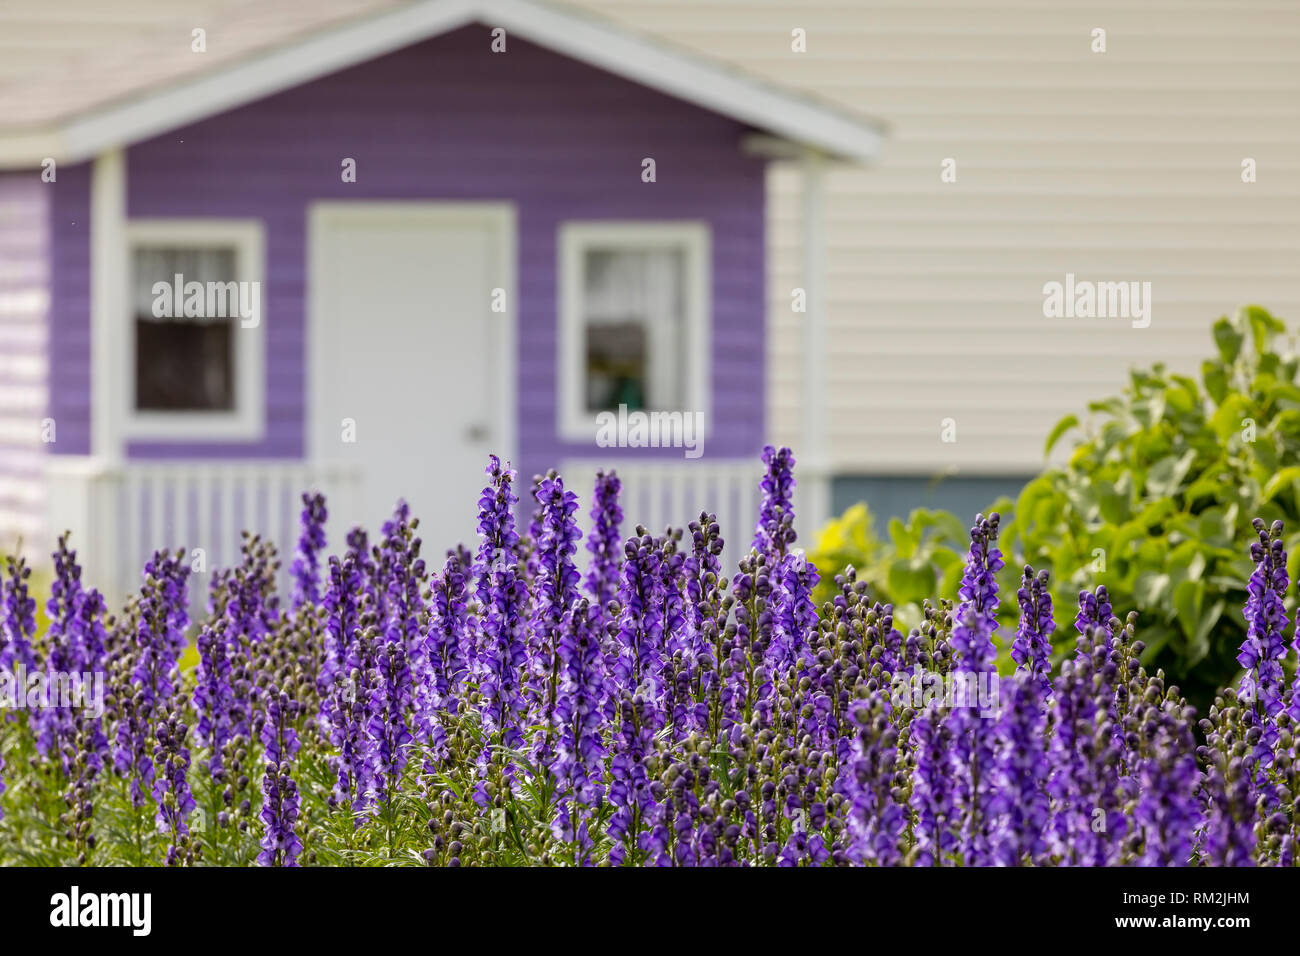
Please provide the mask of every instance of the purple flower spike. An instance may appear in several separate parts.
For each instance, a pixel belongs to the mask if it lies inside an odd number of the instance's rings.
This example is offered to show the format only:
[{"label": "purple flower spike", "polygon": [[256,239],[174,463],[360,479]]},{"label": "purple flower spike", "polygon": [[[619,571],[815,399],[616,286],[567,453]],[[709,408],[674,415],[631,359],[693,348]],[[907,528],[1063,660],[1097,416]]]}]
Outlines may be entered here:
[{"label": "purple flower spike", "polygon": [[857,703],[852,715],[856,725],[850,758],[847,791],[850,800],[849,823],[854,859],[882,866],[895,866],[902,862],[900,843],[909,813],[896,801],[894,781],[897,757],[898,732],[889,722],[887,701],[883,691],[877,690],[868,700]]},{"label": "purple flower spike", "polygon": [[301,706],[284,691],[270,695],[260,736],[264,747],[265,770],[262,783],[263,805],[260,815],[264,830],[257,862],[263,866],[295,867],[302,847],[296,831],[300,802],[297,786],[292,777],[293,761],[301,746],[293,722]]},{"label": "purple flower spike", "polygon": [[619,503],[621,483],[614,471],[597,473],[591,514],[592,525],[585,548],[593,557],[584,583],[587,592],[598,609],[602,611],[617,594],[621,567],[622,539],[620,535],[623,513]]},{"label": "purple flower spike", "polygon": [[0,668],[16,674],[20,666],[27,674],[36,674],[38,663],[32,645],[36,627],[35,617],[36,603],[29,595],[28,581],[31,572],[23,557],[10,557],[5,558],[5,573],[3,583],[3,605],[0,609]]},{"label": "purple flower spike", "polygon": [[522,742],[518,719],[526,710],[523,694],[527,655],[523,634],[528,591],[517,563],[516,547],[518,543],[513,510],[519,499],[510,488],[515,472],[492,455],[486,472],[491,481],[479,498],[479,532],[481,540],[474,569],[477,582],[476,591],[481,609],[475,671],[482,699],[484,725],[489,732],[497,735],[505,746],[516,747]]},{"label": "purple flower spike", "polygon": [[[1284,600],[1290,582],[1286,568],[1287,558],[1282,539],[1283,526],[1279,520],[1268,529],[1258,517],[1252,522],[1260,540],[1251,545],[1251,557],[1256,566],[1248,583],[1248,599],[1243,612],[1247,625],[1247,636],[1236,659],[1245,670],[1237,692],[1242,701],[1255,707],[1257,713],[1266,718],[1275,717],[1283,708],[1283,661],[1288,654],[1283,634],[1288,623]],[[1293,716],[1300,714],[1300,702],[1292,700]]]},{"label": "purple flower spike", "polygon": [[952,765],[955,803],[962,822],[958,830],[958,851],[967,865],[986,865],[990,862],[989,829],[990,773],[993,759],[992,736],[988,723],[991,718],[983,714],[985,702],[970,699],[971,688],[989,686],[996,678],[996,649],[992,639],[997,625],[996,611],[999,605],[996,574],[1004,565],[996,543],[1000,516],[995,512],[987,518],[980,515],[970,533],[971,544],[959,593],[960,602],[950,644],[956,656],[953,673],[967,689],[946,720],[953,740]]},{"label": "purple flower spike", "polygon": [[326,546],[324,526],[327,519],[327,513],[324,496],[318,493],[314,495],[303,493],[302,500],[304,507],[300,517],[301,531],[297,547],[297,554],[291,568],[294,585],[292,600],[292,607],[295,611],[305,606],[311,607],[319,604],[320,555]]},{"label": "purple flower spike", "polygon": [[604,795],[601,773],[605,752],[601,737],[607,688],[600,642],[601,614],[598,608],[581,598],[572,608],[563,627],[558,650],[560,690],[552,716],[558,741],[551,769],[559,790],[553,830],[558,838],[574,845],[576,864],[587,861],[586,851],[593,842],[588,832],[588,826]]},{"label": "purple flower spike", "polygon": [[[1112,609],[1105,586],[1099,586],[1095,592],[1082,591],[1079,595],[1079,610],[1075,620],[1075,627],[1079,634],[1084,635],[1095,634],[1104,642],[1107,652],[1111,647],[1113,636],[1111,625]],[[1076,657],[1091,654],[1090,645],[1080,644],[1076,652]]]},{"label": "purple flower spike", "polygon": [[1032,567],[1026,566],[1017,597],[1021,611],[1020,624],[1010,653],[1018,666],[1018,670],[1028,674],[1039,683],[1044,695],[1050,695],[1051,689],[1051,636],[1054,630],[1053,609],[1046,570],[1035,575]]},{"label": "purple flower spike", "polygon": [[992,783],[994,793],[988,804],[991,820],[991,863],[1004,866],[1017,866],[1037,862],[1046,855],[1047,845],[1044,838],[1049,816],[1049,802],[1044,786],[1049,770],[1045,747],[1045,683],[1029,671],[1023,671],[1002,685],[1007,692],[1002,704],[1002,715],[995,729],[996,741]]},{"label": "purple flower spike", "polygon": [[195,729],[199,741],[209,752],[207,768],[214,781],[220,779],[224,767],[223,748],[233,735],[233,714],[235,695],[232,683],[233,667],[228,655],[229,645],[226,633],[227,622],[219,619],[215,626],[205,626],[197,640],[199,660],[193,697],[194,710],[198,717]]},{"label": "purple flower spike", "polygon": [[793,491],[796,483],[792,473],[795,460],[789,447],[777,448],[765,446],[762,457],[766,470],[760,486],[763,497],[759,520],[752,546],[761,553],[766,553],[774,559],[783,557],[797,538],[793,526],[794,514],[792,502]]}]

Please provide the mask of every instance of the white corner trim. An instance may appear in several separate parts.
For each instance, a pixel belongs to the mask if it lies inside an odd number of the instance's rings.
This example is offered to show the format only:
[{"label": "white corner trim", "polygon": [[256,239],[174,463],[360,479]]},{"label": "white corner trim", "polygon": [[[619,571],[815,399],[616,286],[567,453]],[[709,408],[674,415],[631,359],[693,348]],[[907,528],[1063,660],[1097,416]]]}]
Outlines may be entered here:
[{"label": "white corner trim", "polygon": [[110,465],[119,461],[123,454],[120,420],[125,386],[122,358],[125,347],[120,321],[126,305],[125,294],[128,259],[124,232],[127,188],[125,159],[122,150],[112,150],[97,156],[92,166],[90,203],[91,263],[91,323],[90,442],[91,454]]},{"label": "white corner trim", "polygon": [[709,385],[712,354],[712,262],[711,233],[707,224],[699,221],[645,221],[595,220],[561,222],[557,237],[557,430],[560,440],[593,444],[598,433],[597,416],[585,410],[582,395],[584,378],[582,297],[584,285],[583,266],[584,253],[591,247],[639,249],[650,248],[678,248],[684,252],[685,276],[686,391],[682,408],[656,410],[702,413],[703,425],[702,442],[712,431]]},{"label": "white corner trim", "polygon": [[477,222],[487,224],[495,231],[499,241],[497,265],[506,302],[505,312],[492,314],[499,319],[497,359],[496,404],[494,429],[496,453],[504,460],[518,461],[518,316],[517,287],[518,237],[517,212],[513,202],[418,200],[396,202],[363,200],[326,200],[309,203],[307,215],[306,250],[307,268],[305,296],[305,392],[307,404],[303,419],[305,459],[321,468],[332,464],[318,442],[322,429],[321,417],[329,384],[322,375],[327,352],[318,330],[321,320],[319,278],[326,267],[322,239],[329,228],[356,222],[419,223]]},{"label": "white corner trim", "polygon": [[[121,332],[117,337],[122,344],[117,366],[123,373],[120,405],[123,437],[134,440],[240,442],[262,440],[266,431],[266,328],[270,318],[266,306],[264,225],[257,219],[181,218],[128,220],[124,226],[122,288],[120,299]],[[134,248],[144,245],[183,247],[233,246],[236,252],[236,281],[259,283],[259,323],[246,328],[236,317],[234,321],[235,403],[234,411],[139,411],[133,406],[136,369],[135,335],[129,277]]]},{"label": "white corner trim", "polygon": [[54,156],[62,162],[77,162],[239,106],[478,21],[618,75],[830,155],[856,161],[870,160],[878,152],[883,138],[881,125],[804,95],[795,93],[585,14],[571,13],[534,0],[423,0],[330,29],[158,89],[152,89],[121,103],[102,107],[45,128],[0,135],[0,168],[38,166],[43,156]]}]

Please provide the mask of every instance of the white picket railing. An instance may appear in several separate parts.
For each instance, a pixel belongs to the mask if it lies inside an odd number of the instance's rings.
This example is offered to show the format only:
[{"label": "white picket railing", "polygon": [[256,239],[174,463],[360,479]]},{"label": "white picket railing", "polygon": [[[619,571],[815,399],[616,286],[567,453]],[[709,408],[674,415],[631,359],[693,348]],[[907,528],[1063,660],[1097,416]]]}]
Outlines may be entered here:
[{"label": "white picket railing", "polygon": [[[597,469],[615,470],[622,485],[621,502],[624,515],[623,533],[629,537],[638,523],[653,533],[662,533],[667,527],[684,528],[704,510],[717,517],[724,543],[723,566],[729,575],[734,569],[734,564],[749,548],[753,538],[761,501],[759,486],[764,467],[756,458],[752,460],[692,461],[665,461],[661,462],[572,460],[565,462],[562,471],[568,485],[586,502],[590,500],[591,484]],[[584,504],[584,518],[589,506]]]},{"label": "white picket railing", "polygon": [[[156,549],[181,548],[209,572],[238,563],[242,529],[248,529],[272,540],[281,553],[281,593],[288,594],[288,574],[298,534],[302,491],[322,491],[336,514],[355,513],[363,477],[357,467],[290,461],[188,462],[139,460],[110,467],[92,458],[51,456],[46,470],[50,537],[71,529],[86,583],[103,591],[113,607],[138,588],[143,564]],[[751,543],[760,505],[761,464],[756,460],[634,462],[583,460],[564,461],[562,471],[583,501],[583,528],[596,470],[613,467],[622,482],[623,532],[629,536],[638,523],[657,535],[670,526],[683,528],[704,510],[716,515],[726,547],[722,558],[729,574]],[[197,610],[206,599],[207,573],[192,574],[191,605]]]},{"label": "white picket railing", "polygon": [[[285,587],[299,530],[298,521],[303,491],[319,491],[353,511],[361,479],[355,468],[293,461],[187,462],[132,462],[110,467],[91,459],[51,456],[48,471],[49,528],[52,537],[70,529],[87,584],[100,588],[114,605],[139,586],[142,566],[155,549],[181,548],[207,572],[238,563],[242,530],[247,529],[270,539],[281,552],[281,588]],[[208,578],[203,572],[192,575],[191,602],[197,608],[205,600]]]}]

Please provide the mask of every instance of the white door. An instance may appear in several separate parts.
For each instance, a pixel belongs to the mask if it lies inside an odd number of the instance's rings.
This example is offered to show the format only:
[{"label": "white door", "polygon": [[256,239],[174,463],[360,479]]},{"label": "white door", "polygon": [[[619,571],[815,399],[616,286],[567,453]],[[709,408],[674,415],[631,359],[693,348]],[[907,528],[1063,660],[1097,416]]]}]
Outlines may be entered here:
[{"label": "white door", "polygon": [[512,311],[493,311],[494,301],[512,307],[513,219],[507,207],[493,204],[322,204],[311,211],[310,410],[312,442],[308,453],[318,461],[357,465],[363,478],[354,514],[343,501],[330,509],[330,548],[338,550],[349,527],[364,523],[373,540],[401,497],[419,518],[425,557],[432,569],[441,565],[443,551],[461,540],[473,548],[478,498],[489,453],[509,454],[513,359]]}]

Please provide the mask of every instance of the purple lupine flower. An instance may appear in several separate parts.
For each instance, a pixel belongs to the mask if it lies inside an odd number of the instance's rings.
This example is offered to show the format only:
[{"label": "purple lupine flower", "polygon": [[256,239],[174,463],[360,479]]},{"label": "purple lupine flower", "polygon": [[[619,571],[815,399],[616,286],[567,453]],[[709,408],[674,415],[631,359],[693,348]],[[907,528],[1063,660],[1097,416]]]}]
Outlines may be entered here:
[{"label": "purple lupine flower", "polygon": [[951,736],[937,701],[931,701],[925,708],[917,713],[910,724],[910,737],[913,750],[914,780],[911,801],[917,817],[914,833],[917,851],[916,861],[919,865],[934,866],[943,864],[955,845],[954,829],[956,810],[953,802],[952,775],[950,764]]},{"label": "purple lupine flower", "polygon": [[1069,865],[1079,862],[1082,850],[1090,840],[1094,809],[1098,806],[1093,794],[1097,783],[1092,774],[1090,762],[1085,752],[1091,746],[1097,713],[1096,702],[1092,693],[1092,662],[1090,657],[1084,656],[1062,662],[1061,672],[1054,685],[1050,714],[1051,737],[1048,749],[1049,776],[1046,789],[1052,801],[1052,816],[1047,830],[1050,851]]},{"label": "purple lupine flower", "polygon": [[956,658],[954,675],[964,687],[963,700],[956,700],[947,720],[953,741],[953,779],[955,803],[961,819],[957,848],[967,865],[985,865],[988,861],[989,796],[990,789],[988,780],[993,759],[992,742],[981,703],[970,698],[972,689],[996,678],[996,650],[993,642],[998,604],[996,573],[1004,565],[996,545],[1000,516],[993,512],[987,519],[980,514],[970,532],[971,544],[959,593],[960,601],[950,642]]},{"label": "purple lupine flower", "polygon": [[[572,560],[581,536],[574,516],[578,509],[577,495],[564,489],[563,480],[557,476],[542,479],[535,492],[539,507],[539,528],[533,553],[536,565],[532,606],[528,629],[528,648],[531,667],[529,694],[534,711],[534,722],[550,725],[557,692],[558,674],[557,650],[562,621],[577,598],[580,576]],[[547,755],[539,754],[544,763]]]},{"label": "purple lupine flower", "polygon": [[184,645],[186,582],[189,570],[178,557],[164,551],[155,553],[145,567],[145,580],[137,602],[138,622],[135,631],[135,645],[127,699],[117,726],[114,764],[118,774],[130,777],[130,794],[133,807],[139,809],[144,805],[146,794],[154,790],[157,767],[151,755],[154,747],[155,720],[167,711],[180,683],[176,647]]},{"label": "purple lupine flower", "polygon": [[1201,776],[1195,756],[1194,740],[1189,719],[1171,709],[1149,705],[1142,722],[1150,728],[1146,732],[1147,739],[1137,760],[1136,778],[1139,795],[1134,812],[1134,825],[1141,839],[1141,852],[1136,864],[1142,866],[1186,866],[1191,864],[1195,832],[1201,817],[1198,798]]},{"label": "purple lupine flower", "polygon": [[784,556],[797,538],[793,527],[794,513],[792,503],[793,490],[796,484],[793,474],[795,460],[788,446],[777,449],[769,445],[763,449],[762,460],[767,469],[760,483],[763,501],[752,547],[760,553],[766,553],[774,560]]},{"label": "purple lupine flower", "polygon": [[384,570],[382,586],[384,599],[380,604],[386,639],[401,643],[408,658],[414,663],[421,652],[424,636],[421,632],[421,623],[425,610],[420,591],[425,577],[425,562],[419,555],[423,541],[415,535],[419,520],[411,519],[406,503],[401,501],[392,519],[385,523],[379,563]]},{"label": "purple lupine flower", "polygon": [[198,662],[193,700],[194,710],[197,717],[195,728],[198,742],[208,750],[207,771],[214,781],[221,780],[224,768],[224,748],[233,736],[232,712],[235,704],[235,694],[232,682],[233,667],[229,657],[229,645],[226,633],[228,622],[219,618],[214,624],[205,625],[197,639]]},{"label": "purple lupine flower", "polygon": [[[1049,817],[1049,802],[1044,786],[1049,770],[1045,746],[1045,684],[1030,671],[1022,671],[1001,685],[1009,691],[1002,703],[1002,715],[994,731],[996,740],[991,782],[992,796],[987,804],[991,819],[990,862],[1004,867],[1039,862],[1048,850],[1044,837]],[[1038,580],[1027,570],[1026,579]]]},{"label": "purple lupine flower", "polygon": [[413,701],[413,682],[405,645],[392,632],[379,643],[376,665],[378,679],[371,694],[367,732],[373,742],[371,757],[373,764],[372,776],[380,799],[390,800],[400,781],[414,739],[407,721],[407,713]]},{"label": "purple lupine flower", "polygon": [[896,800],[894,780],[897,759],[898,731],[890,724],[888,702],[883,692],[878,689],[866,700],[856,702],[852,714],[856,726],[846,780],[851,858],[880,866],[893,866],[902,863],[900,845],[909,814]]},{"label": "purple lupine flower", "polygon": [[294,611],[306,606],[310,607],[319,604],[320,555],[326,546],[326,539],[324,527],[328,515],[324,495],[303,493],[302,497],[303,507],[300,517],[300,534],[297,545],[297,553],[290,570],[294,583],[292,598],[292,607]]},{"label": "purple lupine flower", "polygon": [[187,621],[185,581],[190,569],[181,563],[179,557],[165,551],[156,553],[145,567],[146,580],[138,600],[139,622],[136,634],[137,653],[131,680],[144,691],[146,700],[156,706],[161,702],[170,699],[179,685],[178,656],[186,641],[184,628]]},{"label": "purple lupine flower", "polygon": [[604,790],[601,773],[605,750],[601,740],[607,691],[600,637],[602,615],[599,608],[580,598],[570,609],[561,631],[558,649],[560,690],[552,715],[557,741],[551,772],[556,781],[558,793],[553,831],[557,838],[574,845],[575,863],[583,863],[592,841],[588,829],[593,814],[603,800]]},{"label": "purple lupine flower", "polygon": [[[1091,629],[1099,631],[1104,635],[1105,647],[1109,651],[1113,637],[1111,626],[1112,609],[1105,586],[1099,586],[1095,592],[1081,591],[1079,595],[1079,609],[1075,621],[1075,627],[1079,634],[1087,635]],[[1080,645],[1076,655],[1091,654],[1091,643],[1087,646]]]},{"label": "purple lupine flower", "polygon": [[232,684],[234,695],[231,711],[233,735],[251,742],[257,734],[256,717],[260,709],[259,697],[261,690],[252,675],[253,652],[276,628],[279,616],[277,600],[274,594],[275,564],[274,548],[259,537],[245,533],[242,540],[240,564],[226,578],[224,613],[227,620],[227,656],[233,666]]},{"label": "purple lupine flower", "polygon": [[632,694],[624,690],[618,702],[619,722],[611,743],[610,753],[608,798],[613,811],[607,827],[607,835],[616,841],[609,853],[610,865],[621,865],[625,862],[634,862],[641,849],[641,837],[653,815],[655,804],[652,788],[652,780],[647,761],[655,752],[655,736],[661,725],[654,703],[641,693]]},{"label": "purple lupine flower", "polygon": [[1018,666],[1017,670],[1028,674],[1038,682],[1045,697],[1051,693],[1051,636],[1054,630],[1052,598],[1048,586],[1048,574],[1045,570],[1036,575],[1031,567],[1026,565],[1017,597],[1021,611],[1020,621],[1011,650],[1011,656]]},{"label": "purple lupine flower", "polygon": [[[354,814],[354,826],[360,826],[365,812],[372,804],[375,796],[374,769],[377,762],[374,756],[375,740],[368,732],[371,716],[371,703],[378,690],[377,656],[378,632],[374,626],[360,626],[349,640],[345,664],[334,676],[328,703],[329,739],[338,752],[328,759],[336,780],[330,800],[331,805],[348,808]],[[356,564],[350,554],[344,561],[344,567]],[[363,621],[373,620],[371,611],[363,614]]]},{"label": "purple lupine flower", "polygon": [[772,579],[766,556],[752,553],[741,560],[734,584],[736,603],[735,635],[729,651],[730,677],[724,676],[724,730],[737,722],[747,725],[756,714],[762,724],[770,721],[773,689],[768,661],[775,628],[770,604],[774,590]]},{"label": "purple lupine flower", "polygon": [[587,592],[598,609],[603,611],[618,592],[623,541],[620,535],[623,512],[619,503],[621,483],[615,472],[599,471],[596,477],[591,513],[592,525],[586,543],[586,550],[593,556],[584,583]]},{"label": "purple lupine flower", "polygon": [[[98,591],[83,589],[75,552],[68,550],[66,534],[60,537],[54,557],[55,577],[47,607],[49,626],[47,637],[46,684],[51,689],[66,685],[76,693],[89,694],[87,683],[103,672],[105,631],[103,622],[104,602]],[[66,745],[74,744],[79,730],[76,710],[82,705],[75,701],[59,701],[36,713],[37,749],[42,755],[59,754],[66,773],[72,773],[72,764],[66,755]],[[85,756],[89,771],[96,772],[101,769],[108,742],[102,732],[102,719],[85,718],[82,735],[92,748]]]},{"label": "purple lupine flower", "polygon": [[371,564],[371,554],[366,530],[358,525],[350,530],[346,539],[347,546],[346,555],[352,558],[357,568],[368,581],[372,575]]},{"label": "purple lupine flower", "polygon": [[273,547],[259,537],[245,532],[241,546],[241,562],[230,575],[226,613],[231,622],[230,639],[237,644],[245,640],[251,645],[259,644],[274,630],[279,616],[277,600],[274,594],[275,582],[275,559]]},{"label": "purple lupine flower", "polygon": [[693,691],[701,665],[699,655],[702,649],[695,624],[696,618],[689,606],[688,596],[692,575],[689,557],[678,550],[681,532],[671,530],[658,540],[660,551],[659,568],[663,646],[659,705],[673,737],[678,738],[692,730],[703,731],[707,729],[707,706],[694,698]]},{"label": "purple lupine flower", "polygon": [[196,806],[188,782],[188,772],[191,760],[189,749],[184,745],[189,728],[174,710],[166,713],[157,723],[154,734],[153,766],[158,770],[153,786],[153,797],[157,807],[155,821],[160,830],[169,834],[170,840],[166,855],[166,865],[173,866],[180,862],[184,846],[188,845],[189,832],[188,819]]},{"label": "purple lupine flower", "polygon": [[265,770],[262,783],[263,805],[259,816],[264,826],[257,862],[263,866],[295,867],[302,848],[296,829],[300,805],[298,789],[292,776],[294,759],[301,746],[293,724],[301,706],[285,690],[271,694],[266,706],[266,716],[260,735],[264,750]]},{"label": "purple lupine flower", "polygon": [[1284,677],[1282,663],[1288,653],[1283,634],[1288,623],[1284,600],[1290,582],[1286,569],[1287,557],[1282,540],[1283,524],[1277,520],[1267,530],[1262,520],[1257,518],[1252,522],[1259,539],[1251,545],[1251,557],[1256,566],[1248,584],[1248,598],[1244,611],[1247,627],[1247,634],[1236,660],[1245,670],[1238,688],[1239,700],[1254,707],[1259,716],[1274,718],[1283,708]]},{"label": "purple lupine flower", "polygon": [[522,741],[517,719],[526,711],[523,695],[523,673],[527,664],[526,646],[522,635],[527,593],[517,562],[516,547],[518,543],[513,511],[518,500],[510,488],[515,472],[492,455],[486,472],[491,480],[479,499],[479,532],[481,541],[475,564],[476,591],[481,609],[475,670],[482,699],[484,725],[489,733],[496,734],[506,747],[517,747]]},{"label": "purple lupine flower", "polygon": [[373,743],[370,753],[378,796],[386,801],[390,799],[404,771],[414,739],[408,717],[415,707],[413,669],[422,668],[423,636],[420,632],[424,609],[419,587],[424,577],[424,561],[418,556],[422,541],[413,533],[419,522],[411,520],[406,502],[400,502],[393,516],[383,527],[384,535],[377,562],[376,587],[382,588],[386,598],[380,605],[384,623],[375,661],[377,679],[372,690],[366,729]]},{"label": "purple lupine flower", "polygon": [[774,636],[768,651],[768,661],[777,673],[783,673],[803,660],[816,633],[818,617],[812,595],[820,580],[816,567],[799,552],[789,555],[783,560],[777,572],[773,598]]},{"label": "purple lupine flower", "polygon": [[[328,582],[324,602],[326,613],[324,655],[318,677],[318,688],[322,697],[322,711],[328,707],[326,703],[331,688],[336,680],[347,676],[349,652],[360,625],[360,603],[364,588],[364,581],[355,556],[349,552],[341,559],[336,556],[329,557]],[[322,713],[323,721],[328,727],[328,716]]]},{"label": "purple lupine flower", "polygon": [[35,674],[39,668],[32,642],[36,627],[35,617],[36,601],[30,597],[28,583],[31,572],[23,557],[7,556],[5,560],[5,572],[2,591],[3,599],[0,609],[0,667],[15,675],[21,670],[28,674]]},{"label": "purple lupine flower", "polygon": [[1219,753],[1219,759],[1209,765],[1204,781],[1205,798],[1207,805],[1202,851],[1205,864],[1212,866],[1234,867],[1254,865],[1254,855],[1256,844],[1252,775],[1240,757],[1226,759]]},{"label": "purple lupine flower", "polygon": [[468,595],[465,568],[457,552],[451,551],[442,570],[431,585],[430,619],[422,655],[425,669],[417,690],[417,724],[420,738],[428,747],[432,759],[439,762],[447,757],[445,729],[442,724],[442,714],[458,714],[472,650],[467,602]]},{"label": "purple lupine flower", "polygon": [[661,691],[658,685],[663,662],[662,579],[660,568],[661,552],[653,538],[638,526],[638,536],[627,539],[620,584],[619,598],[620,610],[614,644],[616,656],[612,669],[616,687],[629,694],[640,692],[653,703]]}]

